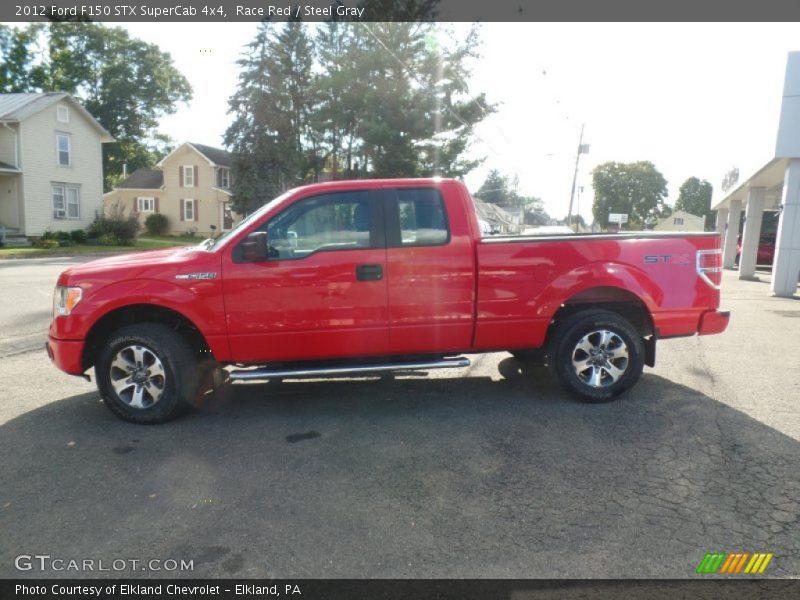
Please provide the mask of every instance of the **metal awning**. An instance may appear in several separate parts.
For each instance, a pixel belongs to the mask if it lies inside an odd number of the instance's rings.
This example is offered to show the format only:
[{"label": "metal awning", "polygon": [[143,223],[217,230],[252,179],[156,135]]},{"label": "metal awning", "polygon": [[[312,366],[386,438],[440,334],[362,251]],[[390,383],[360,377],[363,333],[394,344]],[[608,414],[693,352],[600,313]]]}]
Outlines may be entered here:
[{"label": "metal awning", "polygon": [[741,200],[742,206],[746,205],[748,193],[751,188],[760,187],[765,188],[765,209],[777,209],[780,203],[785,174],[789,159],[785,158],[775,158],[766,164],[725,196],[712,201],[711,210],[728,209],[732,200]]}]

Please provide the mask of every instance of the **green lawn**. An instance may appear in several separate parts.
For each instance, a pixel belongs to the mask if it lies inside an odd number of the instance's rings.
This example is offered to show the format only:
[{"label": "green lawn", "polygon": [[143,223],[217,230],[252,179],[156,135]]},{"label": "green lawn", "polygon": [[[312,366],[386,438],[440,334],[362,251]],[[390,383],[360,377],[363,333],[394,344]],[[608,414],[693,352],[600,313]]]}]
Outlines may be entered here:
[{"label": "green lawn", "polygon": [[114,246],[80,245],[65,247],[58,247],[50,249],[34,248],[0,248],[0,259],[44,257],[59,257],[86,254],[112,254],[136,252],[140,251],[196,244],[200,242],[200,238],[192,240],[183,238],[164,236],[145,236],[137,239],[135,245],[127,246]]}]

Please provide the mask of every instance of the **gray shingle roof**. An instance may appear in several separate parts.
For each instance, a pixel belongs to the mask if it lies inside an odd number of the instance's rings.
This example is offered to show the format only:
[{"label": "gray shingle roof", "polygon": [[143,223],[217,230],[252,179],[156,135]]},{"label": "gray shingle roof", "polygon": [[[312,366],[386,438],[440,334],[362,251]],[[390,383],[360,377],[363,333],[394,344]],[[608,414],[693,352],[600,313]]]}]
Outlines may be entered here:
[{"label": "gray shingle roof", "polygon": [[191,142],[188,142],[196,149],[203,154],[210,160],[218,166],[230,166],[230,154],[225,150]]},{"label": "gray shingle roof", "polygon": [[49,92],[45,93],[22,93],[0,94],[0,120],[18,122],[62,100],[66,100],[81,113],[100,134],[102,142],[110,142],[114,141],[112,137],[98,121],[78,102],[71,96],[64,92]]},{"label": "gray shingle roof", "polygon": [[13,93],[9,94],[0,94],[0,119],[7,120],[20,120],[30,115],[67,96],[65,93]]},{"label": "gray shingle roof", "polygon": [[142,169],[138,169],[115,187],[117,188],[140,189],[158,189],[162,187],[163,183],[163,171],[159,170]]}]

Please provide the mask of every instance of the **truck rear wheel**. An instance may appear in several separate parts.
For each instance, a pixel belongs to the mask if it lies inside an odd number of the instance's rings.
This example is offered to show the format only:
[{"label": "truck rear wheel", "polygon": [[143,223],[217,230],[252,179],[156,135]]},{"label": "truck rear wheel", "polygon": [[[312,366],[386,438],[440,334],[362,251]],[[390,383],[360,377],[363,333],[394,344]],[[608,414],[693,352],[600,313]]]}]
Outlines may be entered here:
[{"label": "truck rear wheel", "polygon": [[106,406],[119,417],[130,422],[146,424],[165,422],[179,415],[187,409],[198,385],[198,363],[190,344],[176,332],[155,322],[123,327],[112,334],[100,353],[96,365],[97,386]]},{"label": "truck rear wheel", "polygon": [[586,402],[603,402],[611,400],[632,387],[639,379],[643,371],[645,350],[642,337],[632,324],[617,313],[603,310],[587,310],[573,315],[558,328],[552,340],[549,364],[561,385],[580,400]]}]

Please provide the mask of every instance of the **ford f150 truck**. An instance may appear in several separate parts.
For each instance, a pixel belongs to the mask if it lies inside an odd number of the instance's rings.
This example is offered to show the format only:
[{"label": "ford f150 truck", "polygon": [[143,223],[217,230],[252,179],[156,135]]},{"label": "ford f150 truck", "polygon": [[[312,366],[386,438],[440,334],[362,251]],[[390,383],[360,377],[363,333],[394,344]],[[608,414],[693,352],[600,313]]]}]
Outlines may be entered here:
[{"label": "ford f150 truck", "polygon": [[46,351],[59,369],[78,376],[93,368],[104,403],[121,418],[140,423],[162,422],[177,415],[226,376],[234,381],[463,367],[470,361],[460,354],[509,351],[523,358],[541,348],[552,371],[567,390],[585,401],[607,401],[632,387],[646,365],[654,365],[656,339],[723,332],[730,314],[719,310],[721,263],[718,234],[655,234],[649,233],[482,237],[472,198],[462,183],[451,179],[333,181],[297,188],[273,200],[221,236],[190,247],[105,258],[67,269],[58,278]]}]

